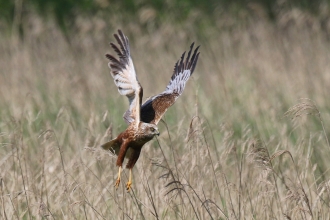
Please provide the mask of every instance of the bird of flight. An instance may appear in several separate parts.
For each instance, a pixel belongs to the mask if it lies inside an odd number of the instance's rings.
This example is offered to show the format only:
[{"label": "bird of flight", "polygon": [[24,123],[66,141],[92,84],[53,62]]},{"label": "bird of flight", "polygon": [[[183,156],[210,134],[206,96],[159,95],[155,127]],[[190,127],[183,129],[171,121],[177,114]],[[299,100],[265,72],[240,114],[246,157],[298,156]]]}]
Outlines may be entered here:
[{"label": "bird of flight", "polygon": [[122,166],[125,156],[129,160],[126,166],[129,170],[129,179],[126,185],[127,192],[130,190],[132,183],[132,169],[139,157],[143,145],[152,139],[155,135],[159,135],[157,124],[170,106],[174,104],[176,100],[183,92],[185,85],[195,68],[199,56],[198,47],[192,53],[194,46],[193,42],[185,60],[185,51],[182,55],[180,60],[174,65],[174,71],[165,91],[155,96],[149,97],[142,105],[143,90],[137,78],[130,52],[129,43],[128,39],[120,29],[117,34],[113,34],[118,44],[109,43],[120,59],[118,59],[108,53],[106,57],[110,60],[109,65],[112,76],[120,94],[127,96],[129,103],[129,108],[123,115],[124,120],[129,124],[126,130],[121,133],[111,141],[100,146],[104,149],[112,151],[118,156],[116,164],[119,168],[118,175],[115,185],[116,189],[120,185]]}]

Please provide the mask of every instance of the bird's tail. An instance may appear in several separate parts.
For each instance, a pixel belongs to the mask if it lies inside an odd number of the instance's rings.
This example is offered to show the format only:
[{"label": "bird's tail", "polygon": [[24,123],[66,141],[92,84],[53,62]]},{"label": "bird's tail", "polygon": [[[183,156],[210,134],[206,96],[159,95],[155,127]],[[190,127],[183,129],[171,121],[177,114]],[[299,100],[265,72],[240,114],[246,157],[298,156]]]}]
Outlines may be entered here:
[{"label": "bird's tail", "polygon": [[117,138],[114,139],[102,145],[101,144],[101,148],[103,148],[105,150],[109,150],[115,154],[118,155],[120,148],[121,144],[120,141],[117,140]]}]

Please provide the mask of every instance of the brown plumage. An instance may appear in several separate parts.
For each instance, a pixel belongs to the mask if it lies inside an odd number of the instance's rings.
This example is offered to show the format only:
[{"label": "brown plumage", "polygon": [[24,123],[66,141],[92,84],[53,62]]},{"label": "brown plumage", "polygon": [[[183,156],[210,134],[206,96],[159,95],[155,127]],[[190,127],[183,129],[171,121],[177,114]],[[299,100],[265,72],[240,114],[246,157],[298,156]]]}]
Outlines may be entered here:
[{"label": "brown plumage", "polygon": [[123,34],[121,30],[118,30],[118,34],[113,34],[119,46],[113,43],[110,43],[111,46],[118,55],[119,59],[107,53],[106,57],[110,60],[109,65],[111,69],[111,74],[120,94],[128,96],[129,102],[129,108],[124,114],[123,118],[129,125],[127,129],[121,133],[114,139],[102,145],[103,149],[109,150],[118,155],[116,164],[119,168],[118,176],[115,187],[119,187],[122,165],[125,157],[129,159],[126,166],[129,170],[129,180],[126,185],[127,190],[130,190],[132,182],[132,169],[139,157],[143,145],[152,139],[155,135],[159,135],[157,124],[170,106],[174,104],[176,100],[183,92],[185,85],[195,68],[199,56],[198,47],[192,52],[195,43],[192,43],[186,59],[185,59],[185,51],[182,55],[181,58],[176,64],[171,79],[164,92],[149,98],[141,105],[142,102],[143,90],[137,78],[130,53],[129,42],[127,37]]}]

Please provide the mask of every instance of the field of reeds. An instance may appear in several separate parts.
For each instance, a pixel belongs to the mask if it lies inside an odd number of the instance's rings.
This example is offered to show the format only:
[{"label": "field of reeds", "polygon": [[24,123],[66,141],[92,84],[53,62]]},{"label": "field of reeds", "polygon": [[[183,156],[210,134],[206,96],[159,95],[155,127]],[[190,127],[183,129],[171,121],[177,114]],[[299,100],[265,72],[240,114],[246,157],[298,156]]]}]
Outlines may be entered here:
[{"label": "field of reeds", "polygon": [[[135,23],[122,23],[112,20],[112,26],[99,19],[77,20],[79,29],[71,36],[64,35],[51,20],[43,22],[37,18],[29,19],[23,39],[12,33],[0,32],[0,219],[330,219],[330,146],[327,138],[330,134],[330,42],[325,30],[307,15],[291,12],[274,23],[261,18],[238,22],[229,18],[219,21],[214,25],[205,24],[204,28],[195,28],[193,18],[187,23],[175,25],[165,23],[157,28],[143,28]],[[133,172],[133,184],[131,192],[127,193],[125,189],[128,173],[125,169],[120,187],[115,191],[114,184],[117,176],[116,157],[102,150],[99,146],[124,130],[127,126],[121,117],[128,106],[126,98],[119,95],[110,75],[105,53],[113,53],[108,43],[114,40],[113,35],[120,27],[129,38],[135,67],[146,98],[164,90],[171,76],[175,63],[192,42],[201,45],[199,62],[182,95],[166,114],[159,126],[161,135],[145,145]]]}]

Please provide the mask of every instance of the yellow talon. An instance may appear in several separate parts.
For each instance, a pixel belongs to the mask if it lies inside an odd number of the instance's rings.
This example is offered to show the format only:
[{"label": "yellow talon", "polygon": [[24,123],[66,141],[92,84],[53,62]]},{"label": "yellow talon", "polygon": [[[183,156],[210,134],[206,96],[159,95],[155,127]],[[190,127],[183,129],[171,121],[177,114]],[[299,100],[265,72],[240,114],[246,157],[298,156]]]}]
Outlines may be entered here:
[{"label": "yellow talon", "polygon": [[117,188],[115,189],[118,189],[120,183],[120,179],[119,177],[116,181],[115,185],[113,185]]},{"label": "yellow talon", "polygon": [[121,171],[121,167],[120,165],[118,175],[115,185],[116,189],[118,189],[120,183]]},{"label": "yellow talon", "polygon": [[132,182],[127,182],[126,185],[127,192],[129,192],[131,188]]},{"label": "yellow talon", "polygon": [[129,180],[126,184],[127,193],[128,192],[129,192],[131,188],[132,182],[132,169],[129,169]]}]

